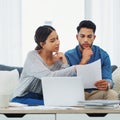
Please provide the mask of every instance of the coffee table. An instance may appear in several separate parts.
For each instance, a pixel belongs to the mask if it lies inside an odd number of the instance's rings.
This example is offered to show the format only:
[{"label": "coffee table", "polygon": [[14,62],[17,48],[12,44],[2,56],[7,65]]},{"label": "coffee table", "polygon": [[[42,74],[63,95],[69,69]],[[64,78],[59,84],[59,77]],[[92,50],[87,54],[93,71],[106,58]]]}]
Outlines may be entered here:
[{"label": "coffee table", "polygon": [[40,108],[39,106],[37,107],[16,107],[0,108],[0,120],[13,120],[14,117],[17,120],[115,120],[113,119],[118,120],[120,119],[120,108],[106,109],[93,109],[81,107],[72,107],[64,108],[66,107],[56,108]]}]

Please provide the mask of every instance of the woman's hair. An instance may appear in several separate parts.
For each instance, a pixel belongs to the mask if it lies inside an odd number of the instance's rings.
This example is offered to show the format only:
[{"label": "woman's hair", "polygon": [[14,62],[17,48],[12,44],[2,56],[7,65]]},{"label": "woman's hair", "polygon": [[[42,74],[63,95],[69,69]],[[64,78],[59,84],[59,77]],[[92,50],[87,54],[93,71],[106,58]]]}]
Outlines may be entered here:
[{"label": "woman's hair", "polygon": [[48,37],[52,31],[56,31],[55,30],[52,26],[44,25],[39,27],[38,27],[35,33],[34,39],[37,44],[37,47],[34,49],[39,50],[43,48],[40,46],[40,42],[45,42]]}]

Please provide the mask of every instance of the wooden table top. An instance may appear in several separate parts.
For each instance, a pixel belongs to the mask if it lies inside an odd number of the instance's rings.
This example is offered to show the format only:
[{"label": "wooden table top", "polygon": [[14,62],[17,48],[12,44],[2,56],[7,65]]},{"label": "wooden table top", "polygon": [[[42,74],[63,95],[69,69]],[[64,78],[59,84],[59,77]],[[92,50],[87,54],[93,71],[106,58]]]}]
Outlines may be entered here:
[{"label": "wooden table top", "polygon": [[48,107],[34,106],[30,107],[24,106],[25,107],[21,106],[23,107],[14,107],[0,108],[0,114],[78,114],[93,113],[111,113],[118,114],[116,113],[120,114],[120,107],[116,108],[92,108],[76,107]]}]

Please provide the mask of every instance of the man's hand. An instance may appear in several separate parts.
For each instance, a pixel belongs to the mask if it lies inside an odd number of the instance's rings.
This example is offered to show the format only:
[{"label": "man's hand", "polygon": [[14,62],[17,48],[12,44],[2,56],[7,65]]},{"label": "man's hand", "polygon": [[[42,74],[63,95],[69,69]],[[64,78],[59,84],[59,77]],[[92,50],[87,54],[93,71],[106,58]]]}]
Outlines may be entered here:
[{"label": "man's hand", "polygon": [[97,88],[99,90],[107,90],[108,88],[108,81],[104,80],[100,80],[98,81],[94,84]]},{"label": "man's hand", "polygon": [[93,52],[91,48],[89,47],[84,49],[83,48],[82,54],[82,58],[80,62],[80,64],[86,64],[89,60],[93,54]]}]

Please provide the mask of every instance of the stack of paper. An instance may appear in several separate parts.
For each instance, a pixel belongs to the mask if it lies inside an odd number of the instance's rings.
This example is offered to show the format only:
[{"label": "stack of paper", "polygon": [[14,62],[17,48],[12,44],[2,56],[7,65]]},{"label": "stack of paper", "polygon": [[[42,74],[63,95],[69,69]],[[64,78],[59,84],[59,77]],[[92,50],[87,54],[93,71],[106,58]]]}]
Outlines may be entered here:
[{"label": "stack of paper", "polygon": [[119,107],[120,103],[120,100],[86,100],[84,101],[79,101],[79,104],[85,106],[85,108],[114,108]]}]

